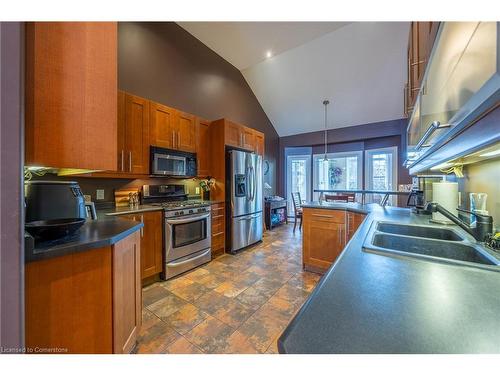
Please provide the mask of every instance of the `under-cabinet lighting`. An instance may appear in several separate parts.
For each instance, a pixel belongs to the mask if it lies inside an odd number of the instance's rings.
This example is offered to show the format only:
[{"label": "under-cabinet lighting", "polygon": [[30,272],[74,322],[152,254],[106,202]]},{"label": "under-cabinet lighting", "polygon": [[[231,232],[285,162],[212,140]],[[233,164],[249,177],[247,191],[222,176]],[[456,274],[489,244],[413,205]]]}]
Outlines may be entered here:
[{"label": "under-cabinet lighting", "polygon": [[429,168],[432,170],[440,170],[446,168],[452,167],[453,165],[453,163],[446,162],[441,164],[440,164],[436,166]]},{"label": "under-cabinet lighting", "polygon": [[266,58],[271,58],[272,56],[272,50],[271,52],[270,50],[266,52]]},{"label": "under-cabinet lighting", "polygon": [[481,157],[489,157],[493,156],[500,155],[500,149],[498,150],[497,150],[489,152],[482,154],[478,155]]}]

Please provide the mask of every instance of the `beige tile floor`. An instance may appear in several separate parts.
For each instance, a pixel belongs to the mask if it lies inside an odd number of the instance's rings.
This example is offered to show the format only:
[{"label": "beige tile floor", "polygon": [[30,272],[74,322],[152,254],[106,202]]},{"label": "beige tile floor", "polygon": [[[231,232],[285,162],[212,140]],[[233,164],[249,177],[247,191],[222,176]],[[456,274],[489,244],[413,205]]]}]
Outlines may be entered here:
[{"label": "beige tile floor", "polygon": [[319,280],[320,276],[302,270],[302,239],[300,231],[292,232],[293,225],[288,224],[274,229],[265,233],[262,243],[236,255],[224,255],[203,266],[172,280],[156,283],[143,289],[143,321],[137,349],[137,353],[277,353],[277,339],[309,295]]}]

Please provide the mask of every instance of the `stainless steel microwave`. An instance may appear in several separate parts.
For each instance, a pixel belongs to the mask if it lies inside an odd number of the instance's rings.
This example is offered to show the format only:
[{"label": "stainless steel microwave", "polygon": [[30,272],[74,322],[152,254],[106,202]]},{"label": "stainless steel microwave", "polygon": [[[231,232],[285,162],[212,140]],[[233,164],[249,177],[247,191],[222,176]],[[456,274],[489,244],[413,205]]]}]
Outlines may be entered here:
[{"label": "stainless steel microwave", "polygon": [[169,149],[150,146],[150,152],[151,174],[161,176],[188,177],[195,177],[197,173],[197,169],[196,154]]}]

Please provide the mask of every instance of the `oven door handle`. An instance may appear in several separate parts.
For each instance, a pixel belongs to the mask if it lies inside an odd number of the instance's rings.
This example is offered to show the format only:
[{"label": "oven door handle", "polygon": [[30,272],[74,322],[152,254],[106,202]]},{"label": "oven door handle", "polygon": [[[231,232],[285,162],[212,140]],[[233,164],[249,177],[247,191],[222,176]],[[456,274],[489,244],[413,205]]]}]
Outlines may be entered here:
[{"label": "oven door handle", "polygon": [[201,254],[191,258],[176,262],[170,262],[169,261],[168,266],[178,266],[187,263],[191,262],[194,260],[201,258],[205,256],[212,251],[211,250],[210,248],[209,248]]},{"label": "oven door handle", "polygon": [[209,218],[210,217],[210,213],[206,213],[206,214],[190,216],[186,218],[182,219],[166,219],[166,223],[171,224],[180,224],[192,222],[197,220]]}]

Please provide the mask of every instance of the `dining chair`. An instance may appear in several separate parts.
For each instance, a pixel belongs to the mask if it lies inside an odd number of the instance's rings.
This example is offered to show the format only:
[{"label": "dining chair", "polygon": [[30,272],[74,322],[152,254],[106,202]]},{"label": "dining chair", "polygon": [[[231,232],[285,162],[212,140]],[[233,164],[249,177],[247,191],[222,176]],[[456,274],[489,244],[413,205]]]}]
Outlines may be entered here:
[{"label": "dining chair", "polygon": [[300,219],[299,230],[301,230],[302,225],[303,215],[302,206],[301,208],[302,203],[301,199],[300,192],[293,192],[291,193],[292,197],[292,201],[294,206],[295,218],[294,224],[293,233],[295,233],[297,222],[298,219]]}]

